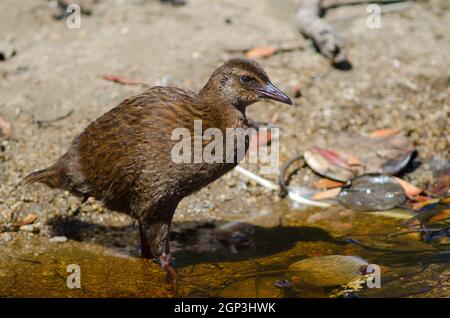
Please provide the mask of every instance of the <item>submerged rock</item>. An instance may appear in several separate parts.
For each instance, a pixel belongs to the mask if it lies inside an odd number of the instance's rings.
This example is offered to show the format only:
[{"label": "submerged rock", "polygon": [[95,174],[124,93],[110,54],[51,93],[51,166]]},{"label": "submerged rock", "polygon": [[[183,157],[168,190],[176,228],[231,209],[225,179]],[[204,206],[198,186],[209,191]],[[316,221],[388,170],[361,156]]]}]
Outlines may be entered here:
[{"label": "submerged rock", "polygon": [[369,264],[361,258],[354,256],[331,255],[329,256],[317,257],[305,259],[294,263],[289,266],[289,271],[291,271],[291,278],[290,278],[295,285],[300,285],[301,283],[305,283],[319,287],[328,287],[348,284],[350,282],[360,279],[364,274],[366,269]]},{"label": "submerged rock", "polygon": [[338,198],[341,204],[350,209],[361,211],[379,211],[391,209],[400,206],[405,202],[406,198],[405,192],[399,183],[392,177],[384,175],[363,175],[353,180],[349,187],[344,187],[339,194]]}]

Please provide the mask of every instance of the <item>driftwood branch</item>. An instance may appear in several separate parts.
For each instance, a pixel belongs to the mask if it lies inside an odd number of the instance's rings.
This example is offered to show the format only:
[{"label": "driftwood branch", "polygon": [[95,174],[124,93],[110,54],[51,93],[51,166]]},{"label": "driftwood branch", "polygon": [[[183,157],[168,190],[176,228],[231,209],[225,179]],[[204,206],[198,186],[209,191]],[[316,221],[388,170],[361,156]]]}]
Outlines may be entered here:
[{"label": "driftwood branch", "polygon": [[365,4],[390,4],[403,2],[412,1],[410,0],[322,0],[321,3],[321,7],[323,10],[327,10],[340,7],[343,6],[351,6]]},{"label": "driftwood branch", "polygon": [[408,2],[412,0],[303,0],[297,12],[296,17],[297,24],[301,32],[306,38],[310,38],[319,52],[324,56],[332,61],[335,66],[342,69],[350,69],[351,65],[347,58],[347,53],[345,43],[341,36],[333,29],[333,27],[320,18],[327,10],[343,6],[349,6],[373,3],[398,5],[398,6],[387,8],[384,13],[394,11],[402,10],[409,7],[399,4],[402,2]]},{"label": "driftwood branch", "polygon": [[320,53],[330,60],[336,65],[349,65],[347,58],[345,43],[344,41],[334,29],[320,17],[322,12],[320,0],[303,0],[302,4],[298,10],[296,16],[296,20],[301,33],[306,37],[311,39]]}]

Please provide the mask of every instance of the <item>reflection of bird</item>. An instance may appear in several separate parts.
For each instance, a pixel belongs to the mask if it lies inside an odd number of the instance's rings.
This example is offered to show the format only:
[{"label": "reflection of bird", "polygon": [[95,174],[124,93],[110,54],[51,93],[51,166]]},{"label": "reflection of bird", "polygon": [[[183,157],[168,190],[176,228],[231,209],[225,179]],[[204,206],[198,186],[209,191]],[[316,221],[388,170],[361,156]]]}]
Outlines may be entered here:
[{"label": "reflection of bird", "polygon": [[157,258],[163,267],[174,275],[171,260],[168,239],[170,224],[177,205],[184,197],[202,188],[232,169],[237,163],[236,152],[232,163],[197,163],[191,162],[175,163],[171,155],[173,146],[180,141],[171,140],[171,133],[177,128],[185,128],[194,135],[194,120],[202,120],[202,129],[217,128],[225,134],[226,128],[247,128],[248,123],[245,114],[246,107],[265,97],[291,105],[290,99],[272,84],[263,69],[255,62],[243,59],[231,59],[214,72],[207,83],[198,94],[177,88],[169,87],[154,87],[139,95],[129,98],[91,123],[81,134],[74,139],[70,148],[57,162],[48,168],[32,173],[25,178],[25,183],[41,182],[51,187],[67,190],[76,195],[86,198],[92,196],[103,201],[108,208],[127,213],[138,220],[140,227],[142,250],[142,255],[147,258]]}]

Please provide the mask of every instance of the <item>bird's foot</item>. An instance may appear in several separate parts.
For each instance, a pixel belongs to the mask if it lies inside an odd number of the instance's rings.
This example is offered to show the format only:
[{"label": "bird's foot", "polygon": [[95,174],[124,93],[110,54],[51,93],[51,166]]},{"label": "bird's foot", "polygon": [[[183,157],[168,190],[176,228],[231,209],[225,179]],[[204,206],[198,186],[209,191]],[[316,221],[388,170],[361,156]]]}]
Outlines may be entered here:
[{"label": "bird's foot", "polygon": [[166,278],[169,283],[171,283],[174,291],[176,294],[178,287],[178,274],[174,268],[173,265],[173,260],[170,254],[165,254],[165,253],[160,256],[159,257],[159,262],[161,266],[161,267],[167,274]]}]

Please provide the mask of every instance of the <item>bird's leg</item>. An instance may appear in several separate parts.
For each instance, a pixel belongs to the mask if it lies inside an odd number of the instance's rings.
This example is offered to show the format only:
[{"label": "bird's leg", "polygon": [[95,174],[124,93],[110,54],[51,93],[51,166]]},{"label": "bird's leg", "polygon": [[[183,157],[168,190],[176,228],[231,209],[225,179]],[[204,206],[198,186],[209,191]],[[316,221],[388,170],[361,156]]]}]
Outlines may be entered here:
[{"label": "bird's leg", "polygon": [[177,273],[173,267],[173,260],[170,253],[169,237],[170,227],[170,220],[160,220],[148,219],[138,223],[140,223],[141,246],[142,257],[155,260],[160,264],[162,269],[166,271],[168,280],[172,283],[175,290],[177,286],[178,277]]}]

